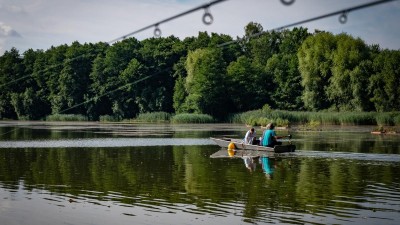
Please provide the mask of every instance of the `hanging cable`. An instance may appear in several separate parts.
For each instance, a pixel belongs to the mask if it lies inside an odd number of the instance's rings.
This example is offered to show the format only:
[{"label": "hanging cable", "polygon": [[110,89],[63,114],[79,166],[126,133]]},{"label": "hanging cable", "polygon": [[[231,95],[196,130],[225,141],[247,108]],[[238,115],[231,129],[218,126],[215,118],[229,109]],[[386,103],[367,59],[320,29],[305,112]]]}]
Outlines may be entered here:
[{"label": "hanging cable", "polygon": [[[153,27],[155,27],[161,24],[183,16],[198,10],[209,8],[211,6],[228,0],[216,0],[211,2],[194,8],[184,12],[168,18],[163,20],[147,26],[127,34],[121,37],[115,39],[108,42],[107,43],[111,44],[130,36]],[[211,14],[206,15],[205,13],[203,16],[203,21],[205,24],[210,23],[209,20],[212,24],[212,18]],[[206,20],[207,19],[205,23],[205,16],[207,17]]]},{"label": "hanging cable", "polygon": [[[314,21],[329,17],[336,15],[341,15],[339,18],[339,22],[343,24],[347,22],[347,16],[349,12],[365,8],[374,6],[380,4],[386,3],[394,1],[398,1],[396,0],[379,0],[377,1],[368,3],[348,8],[323,15],[304,20],[290,24],[269,30],[270,31],[278,30],[277,31],[303,24]],[[230,41],[219,45],[217,46],[221,47],[235,43],[244,39],[245,38],[239,38],[236,40]],[[256,37],[261,35],[265,33],[269,31],[263,31],[258,33],[253,34],[246,38],[252,37]]]},{"label": "hanging cable", "polygon": [[279,30],[298,25],[310,22],[328,17],[341,14],[342,15],[343,15],[345,11],[345,17],[346,21],[345,22],[347,21],[347,14],[351,12],[352,11],[358,10],[360,9],[369,7],[393,1],[397,1],[395,0],[379,0],[377,1],[368,3],[360,5],[345,9],[337,11],[323,15],[308,19],[294,23],[274,29],[275,30]]}]

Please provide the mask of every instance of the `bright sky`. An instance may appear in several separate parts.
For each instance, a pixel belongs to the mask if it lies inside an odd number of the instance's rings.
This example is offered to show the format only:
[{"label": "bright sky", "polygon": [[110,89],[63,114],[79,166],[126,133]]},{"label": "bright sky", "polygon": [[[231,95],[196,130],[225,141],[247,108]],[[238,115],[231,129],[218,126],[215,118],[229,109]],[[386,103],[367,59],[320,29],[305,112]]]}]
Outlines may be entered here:
[{"label": "bright sky", "polygon": [[[58,46],[62,44],[70,44],[75,41],[93,43],[110,41],[147,26],[209,2],[205,0],[0,0],[0,55],[15,46],[21,54],[29,48],[46,50],[52,46]],[[163,37],[173,35],[182,39],[189,36],[197,36],[199,31],[205,31],[226,34],[235,38],[244,36],[244,27],[251,21],[259,23],[267,30],[279,27],[303,20],[374,1],[372,0],[295,0],[294,4],[287,6],[283,5],[280,0],[228,0],[212,6],[209,10],[215,21],[210,25],[202,24],[203,9],[160,25]],[[337,34],[344,32],[364,40],[368,44],[378,44],[383,48],[400,50],[400,1],[396,1],[354,11],[349,13],[347,23],[343,24],[339,23],[339,16],[333,16],[313,22],[304,24],[312,32],[316,29],[327,31]],[[153,36],[154,29],[149,29],[134,35],[137,39],[142,40]]]}]

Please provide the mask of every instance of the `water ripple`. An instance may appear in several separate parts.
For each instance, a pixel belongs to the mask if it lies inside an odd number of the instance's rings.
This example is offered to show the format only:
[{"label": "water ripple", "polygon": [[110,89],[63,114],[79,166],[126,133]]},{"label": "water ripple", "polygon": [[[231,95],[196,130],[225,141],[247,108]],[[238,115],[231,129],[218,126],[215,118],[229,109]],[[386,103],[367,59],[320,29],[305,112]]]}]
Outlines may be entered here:
[{"label": "water ripple", "polygon": [[211,145],[215,144],[211,140],[206,138],[202,139],[194,138],[100,138],[94,138],[90,139],[73,139],[51,140],[40,140],[18,141],[0,141],[0,148],[65,148],[88,147],[120,147],[143,146],[179,146],[202,145]]}]

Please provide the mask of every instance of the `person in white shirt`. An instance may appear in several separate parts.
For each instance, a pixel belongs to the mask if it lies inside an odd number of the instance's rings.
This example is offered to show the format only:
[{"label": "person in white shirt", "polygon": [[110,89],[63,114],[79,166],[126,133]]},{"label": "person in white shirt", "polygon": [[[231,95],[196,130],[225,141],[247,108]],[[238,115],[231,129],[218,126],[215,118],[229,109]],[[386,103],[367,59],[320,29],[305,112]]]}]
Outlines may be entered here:
[{"label": "person in white shirt", "polygon": [[247,132],[243,141],[244,141],[244,144],[254,144],[253,142],[256,138],[256,130],[255,132],[254,128],[252,128],[248,131]]}]

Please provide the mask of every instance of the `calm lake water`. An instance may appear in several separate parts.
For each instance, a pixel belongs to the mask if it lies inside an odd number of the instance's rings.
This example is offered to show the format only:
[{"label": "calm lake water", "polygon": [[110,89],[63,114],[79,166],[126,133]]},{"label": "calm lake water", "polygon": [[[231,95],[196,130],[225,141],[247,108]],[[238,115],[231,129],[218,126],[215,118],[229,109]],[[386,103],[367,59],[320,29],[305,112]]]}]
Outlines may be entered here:
[{"label": "calm lake water", "polygon": [[[296,153],[284,154],[273,158],[261,157],[253,159],[241,158],[210,158],[212,154],[224,150],[210,141],[209,137],[227,136],[232,137],[243,137],[248,128],[241,125],[223,124],[199,125],[140,124],[59,123],[2,121],[0,125],[0,224],[56,225],[61,224],[176,224],[329,224],[398,224],[400,217],[400,135],[370,135],[371,127],[328,127],[320,131],[299,131],[295,129],[276,132],[283,135],[290,133],[297,148]],[[250,161],[251,169],[245,167]],[[261,135],[261,129],[255,129]]]}]

